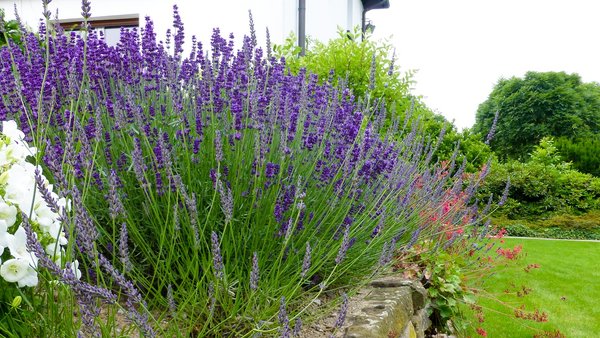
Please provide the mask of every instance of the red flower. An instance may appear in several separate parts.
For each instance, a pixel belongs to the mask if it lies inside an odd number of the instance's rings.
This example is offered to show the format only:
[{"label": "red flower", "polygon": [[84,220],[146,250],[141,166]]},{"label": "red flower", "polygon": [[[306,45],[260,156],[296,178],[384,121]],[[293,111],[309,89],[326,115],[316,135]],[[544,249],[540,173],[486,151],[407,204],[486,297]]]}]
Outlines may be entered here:
[{"label": "red flower", "polygon": [[482,328],[480,327],[476,329],[476,331],[479,335],[483,337],[487,337],[487,332]]}]

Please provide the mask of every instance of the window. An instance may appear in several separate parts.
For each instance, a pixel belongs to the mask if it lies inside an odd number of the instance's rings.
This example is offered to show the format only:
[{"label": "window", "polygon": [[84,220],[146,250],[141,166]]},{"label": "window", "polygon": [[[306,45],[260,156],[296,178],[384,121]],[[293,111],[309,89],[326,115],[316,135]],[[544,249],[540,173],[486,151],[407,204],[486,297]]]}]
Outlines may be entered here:
[{"label": "window", "polygon": [[[135,14],[136,15],[123,15],[103,17],[94,17],[89,19],[88,22],[92,29],[94,29],[103,35],[106,43],[110,46],[115,46],[119,41],[121,28],[131,29],[139,27],[139,15]],[[67,32],[78,31],[81,29],[82,19],[67,19],[65,20],[58,20],[54,22],[58,24]]]}]

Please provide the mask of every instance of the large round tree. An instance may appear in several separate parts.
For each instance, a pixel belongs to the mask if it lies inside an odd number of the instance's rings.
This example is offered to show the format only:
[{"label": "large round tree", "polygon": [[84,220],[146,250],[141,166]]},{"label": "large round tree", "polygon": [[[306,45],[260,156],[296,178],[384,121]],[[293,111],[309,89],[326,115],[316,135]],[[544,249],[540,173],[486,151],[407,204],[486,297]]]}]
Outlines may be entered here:
[{"label": "large round tree", "polygon": [[490,143],[493,150],[503,159],[510,158],[520,159],[526,157],[541,138],[548,136],[574,138],[586,137],[600,132],[600,83],[583,83],[578,74],[567,74],[563,72],[527,72],[524,78],[513,77],[509,79],[500,79],[486,101],[479,106],[473,130],[485,136],[492,126],[497,111],[498,117],[495,136]]}]

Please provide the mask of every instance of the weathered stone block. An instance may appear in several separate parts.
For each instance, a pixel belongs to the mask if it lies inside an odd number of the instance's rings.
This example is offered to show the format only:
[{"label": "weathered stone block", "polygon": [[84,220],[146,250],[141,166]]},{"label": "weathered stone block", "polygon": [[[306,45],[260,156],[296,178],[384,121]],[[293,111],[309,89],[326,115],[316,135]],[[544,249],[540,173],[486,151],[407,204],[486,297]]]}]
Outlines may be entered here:
[{"label": "weathered stone block", "polygon": [[417,332],[416,332],[415,328],[412,323],[409,323],[406,327],[405,329],[399,337],[400,338],[418,338]]},{"label": "weathered stone block", "polygon": [[391,336],[405,338],[424,338],[424,332],[431,324],[427,315],[426,307],[428,303],[427,291],[417,282],[408,281],[398,277],[385,277],[375,281],[361,293],[360,299],[348,317],[350,322],[344,333],[344,337],[351,338],[386,338]]},{"label": "weathered stone block", "polygon": [[412,300],[415,310],[419,310],[425,308],[429,301],[428,294],[427,290],[420,284],[422,283],[415,282],[411,284],[412,292]]},{"label": "weathered stone block", "polygon": [[345,337],[352,338],[364,337],[369,338],[387,337],[390,332],[395,332],[399,334],[409,325],[413,310],[411,290],[408,286],[398,287],[373,288],[369,294],[364,298],[364,303],[359,312],[360,313],[352,314],[354,320],[352,324],[345,332]]},{"label": "weathered stone block", "polygon": [[394,287],[411,286],[413,282],[397,277],[393,276],[390,276],[386,277],[380,278],[371,282],[371,286],[377,288],[389,288]]},{"label": "weathered stone block", "polygon": [[415,330],[417,334],[417,338],[423,338],[425,337],[424,332],[430,327],[432,323],[428,316],[427,309],[419,309],[421,310],[416,310],[415,315],[412,317],[411,322],[413,323]]}]

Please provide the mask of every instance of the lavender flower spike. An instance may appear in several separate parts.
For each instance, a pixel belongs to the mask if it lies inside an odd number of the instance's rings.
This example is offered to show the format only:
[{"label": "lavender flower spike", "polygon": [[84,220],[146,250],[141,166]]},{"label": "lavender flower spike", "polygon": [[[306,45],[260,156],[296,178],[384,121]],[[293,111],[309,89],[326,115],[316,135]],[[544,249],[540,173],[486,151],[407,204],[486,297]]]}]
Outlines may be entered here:
[{"label": "lavender flower spike", "polygon": [[223,276],[223,271],[224,269],[223,264],[223,260],[221,255],[218,235],[213,231],[211,234],[212,251],[213,257],[213,264],[215,276],[216,278],[221,279]]},{"label": "lavender flower spike", "polygon": [[176,313],[176,304],[174,298],[172,285],[170,283],[167,288],[167,292],[168,306],[172,316],[174,317]]},{"label": "lavender flower spike", "polygon": [[309,268],[310,270],[311,262],[311,248],[309,242],[307,242],[306,245],[306,249],[303,261],[301,276],[302,278],[306,277],[306,273],[307,275]]},{"label": "lavender flower spike", "polygon": [[257,290],[258,287],[259,273],[258,256],[257,251],[253,253],[252,265],[252,269],[250,279],[250,288],[253,290]]},{"label": "lavender flower spike", "polygon": [[336,265],[340,264],[343,260],[350,245],[349,234],[350,225],[349,224],[345,226],[344,234],[341,245],[335,260]]},{"label": "lavender flower spike", "polygon": [[283,338],[290,338],[289,318],[288,317],[286,309],[286,305],[285,298],[286,297],[282,296],[280,302],[280,306],[278,316],[279,323],[281,324],[281,333],[280,337]]},{"label": "lavender flower spike", "polygon": [[215,133],[214,145],[215,147],[215,157],[217,162],[222,162],[223,158],[222,138],[220,130],[216,130]]},{"label": "lavender flower spike", "polygon": [[494,119],[492,123],[491,127],[488,134],[486,138],[485,144],[489,144],[492,139],[493,139],[496,129],[499,113],[498,110],[495,114]]},{"label": "lavender flower spike", "polygon": [[338,316],[334,325],[334,327],[338,329],[342,327],[345,321],[348,307],[348,298],[346,293],[344,293],[343,296],[343,300]]},{"label": "lavender flower spike", "polygon": [[124,272],[128,272],[131,271],[133,266],[129,258],[128,249],[128,236],[127,225],[124,221],[121,226],[120,236],[119,241],[119,249],[121,264],[122,262]]},{"label": "lavender flower spike", "polygon": [[232,220],[233,216],[233,198],[231,190],[229,187],[225,187],[221,180],[217,181],[218,189],[221,201],[221,207],[223,211],[225,218],[225,222],[228,223]]},{"label": "lavender flower spike", "polygon": [[498,206],[502,206],[505,204],[509,194],[510,186],[510,176],[509,178],[508,176],[506,185],[501,198],[498,204]]},{"label": "lavender flower spike", "polygon": [[91,17],[91,12],[90,14],[91,8],[91,2],[88,0],[82,0],[82,4],[81,8],[82,10],[81,14],[83,18],[87,20],[88,19]]},{"label": "lavender flower spike", "polygon": [[302,329],[302,322],[301,318],[298,317],[295,321],[294,329],[293,330],[292,335],[296,337],[297,336],[299,336]]},{"label": "lavender flower spike", "polygon": [[109,215],[113,221],[119,217],[124,215],[125,209],[120,198],[118,190],[119,184],[120,184],[119,179],[115,171],[111,170],[108,178],[109,184],[109,193],[105,196],[109,204]]}]

